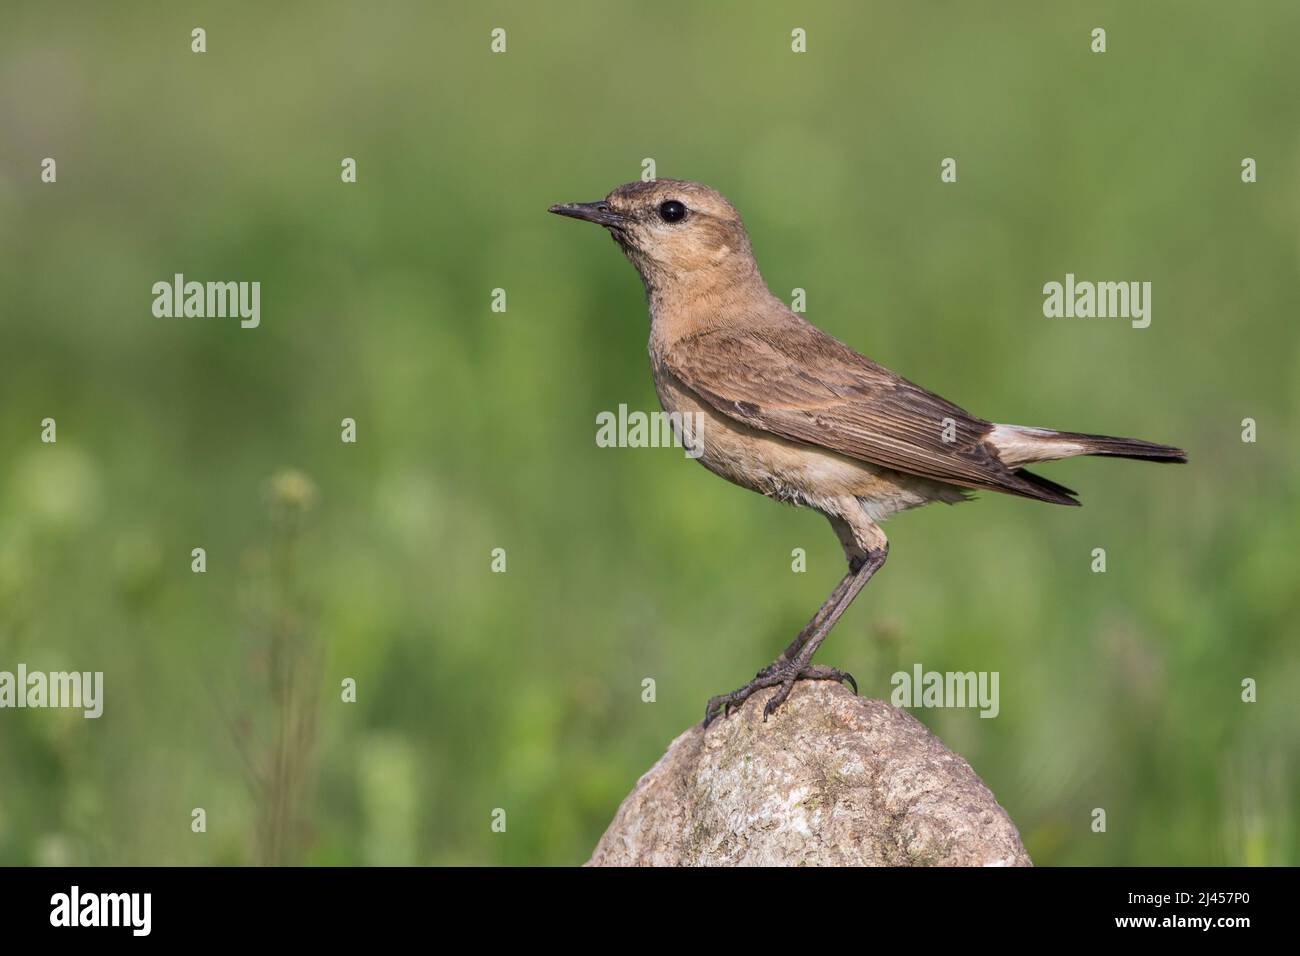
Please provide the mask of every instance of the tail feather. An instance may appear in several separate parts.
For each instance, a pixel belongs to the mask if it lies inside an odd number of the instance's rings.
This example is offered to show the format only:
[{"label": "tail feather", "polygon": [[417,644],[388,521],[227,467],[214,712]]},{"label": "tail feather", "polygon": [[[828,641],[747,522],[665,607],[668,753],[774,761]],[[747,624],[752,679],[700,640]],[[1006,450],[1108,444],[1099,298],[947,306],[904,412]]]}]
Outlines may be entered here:
[{"label": "tail feather", "polygon": [[1036,474],[1019,468],[1015,473],[1016,477],[1022,480],[1034,490],[1026,493],[1031,497],[1051,503],[1072,506],[1082,505],[1076,498],[1077,492],[1067,487]]},{"label": "tail feather", "polygon": [[1187,462],[1187,454],[1180,448],[1136,439],[1060,431],[1048,429],[999,424],[993,426],[986,438],[997,450],[1000,459],[1010,467],[1083,455],[1093,455],[1163,462]]},{"label": "tail feather", "polygon": [[1163,462],[1186,463],[1188,459],[1185,451],[1176,447],[1135,439],[1077,433],[1058,433],[1068,439],[1079,442],[1085,446],[1084,454]]}]

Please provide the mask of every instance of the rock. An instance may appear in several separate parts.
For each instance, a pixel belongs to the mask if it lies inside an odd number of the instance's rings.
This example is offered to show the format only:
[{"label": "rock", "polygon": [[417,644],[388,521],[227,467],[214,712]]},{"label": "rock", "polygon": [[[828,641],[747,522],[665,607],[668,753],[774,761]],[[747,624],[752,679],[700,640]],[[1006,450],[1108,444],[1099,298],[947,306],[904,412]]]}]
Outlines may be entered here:
[{"label": "rock", "polygon": [[678,737],[622,803],[587,866],[871,865],[1032,866],[1011,819],[964,759],[948,750],[925,726],[906,712],[881,701],[857,697],[844,687],[827,681],[799,682],[785,705],[763,723],[762,706],[775,689],[756,693],[739,712],[715,721],[705,732],[697,723]]}]

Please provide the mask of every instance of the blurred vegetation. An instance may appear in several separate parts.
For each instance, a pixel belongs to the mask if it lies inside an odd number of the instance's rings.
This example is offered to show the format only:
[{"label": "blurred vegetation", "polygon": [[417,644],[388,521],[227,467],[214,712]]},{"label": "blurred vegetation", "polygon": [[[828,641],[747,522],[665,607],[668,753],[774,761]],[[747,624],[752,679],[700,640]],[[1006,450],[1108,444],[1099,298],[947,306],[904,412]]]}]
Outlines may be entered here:
[{"label": "blurred vegetation", "polygon": [[[572,864],[584,860],[624,794],[715,693],[734,688],[783,647],[842,574],[839,546],[822,519],[737,490],[674,451],[597,449],[594,415],[621,403],[654,410],[640,281],[599,230],[545,215],[551,202],[596,199],[655,159],[659,173],[718,186],[745,214],[765,276],[778,295],[808,289],[809,318],[858,349],[991,419],[1144,437],[1189,448],[1185,468],[1087,459],[1041,469],[1083,494],[1081,511],[997,497],[905,514],[889,524],[892,559],[828,640],[820,659],[854,671],[865,693],[887,697],[894,668],[1000,671],[1001,713],[918,711],[997,793],[1039,864],[1297,864],[1297,584],[1300,228],[1299,9],[1293,2],[1036,4],[740,3],[37,4],[9,1],[0,33],[0,668],[104,670],[105,716],[34,710],[0,712],[0,863]],[[319,692],[283,854],[258,847],[267,819],[237,741],[244,715],[278,713],[255,648],[278,633],[308,649],[298,673]],[[1153,282],[1153,325],[1043,319],[1041,286],[1065,276]],[[235,320],[153,318],[150,286],[174,275],[262,282],[262,327],[243,331]],[[266,480],[288,466],[316,491],[284,578],[284,527],[266,506]],[[58,159],[58,185],[38,182],[43,157]],[[1088,52],[1092,27],[1108,29],[1108,53]],[[1240,183],[1242,157],[1259,161],[1259,183]],[[939,183],[944,156],[959,161],[957,185]],[[507,54],[488,52],[491,28],[507,29]],[[357,158],[358,183],[340,183],[341,158]],[[192,27],[207,29],[208,53],[189,52]],[[791,574],[792,548],[808,549],[808,573]],[[1107,548],[1108,573],[1090,573],[1092,548]],[[1258,680],[1259,703],[1240,702],[1242,678]],[[794,26],[808,30],[808,53],[789,52]],[[58,420],[58,444],[39,442],[44,417]],[[207,809],[207,833],[190,833],[191,808]],[[1258,420],[1259,442],[1241,443],[1242,418]],[[1092,808],[1106,808],[1108,833],[1090,832]],[[357,444],[340,442],[342,418],[357,420]],[[191,573],[190,549],[202,546],[208,571]],[[508,312],[488,308],[496,287],[508,290]],[[641,702],[643,678],[657,680],[657,703]],[[496,547],[508,552],[507,573],[489,571]],[[357,703],[340,700],[345,677],[357,680]]]}]

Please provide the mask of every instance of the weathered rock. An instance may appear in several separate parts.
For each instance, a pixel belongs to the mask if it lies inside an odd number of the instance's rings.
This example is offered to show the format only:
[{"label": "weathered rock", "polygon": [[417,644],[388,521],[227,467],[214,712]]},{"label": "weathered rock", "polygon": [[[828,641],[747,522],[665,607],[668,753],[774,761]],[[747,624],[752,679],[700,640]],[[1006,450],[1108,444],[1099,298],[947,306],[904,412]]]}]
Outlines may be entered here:
[{"label": "weathered rock", "polygon": [[799,682],[787,702],[764,724],[762,706],[774,690],[760,692],[729,718],[716,720],[706,732],[697,724],[679,736],[623,802],[587,865],[860,865],[1031,866],[1013,822],[964,759],[948,750],[925,726],[906,712],[881,701],[862,698],[829,681]]}]

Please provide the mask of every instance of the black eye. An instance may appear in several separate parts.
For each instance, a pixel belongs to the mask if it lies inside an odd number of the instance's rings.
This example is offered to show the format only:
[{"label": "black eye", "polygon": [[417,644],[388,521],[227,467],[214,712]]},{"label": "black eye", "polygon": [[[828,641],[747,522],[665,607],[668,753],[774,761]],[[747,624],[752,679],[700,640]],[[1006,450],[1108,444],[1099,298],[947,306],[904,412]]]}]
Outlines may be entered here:
[{"label": "black eye", "polygon": [[687,210],[684,204],[676,200],[669,200],[662,203],[659,207],[659,214],[664,221],[670,223],[675,223],[681,221],[686,215]]}]

